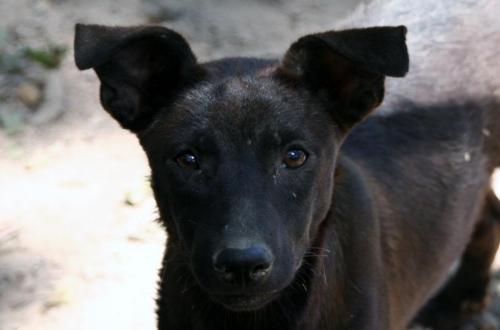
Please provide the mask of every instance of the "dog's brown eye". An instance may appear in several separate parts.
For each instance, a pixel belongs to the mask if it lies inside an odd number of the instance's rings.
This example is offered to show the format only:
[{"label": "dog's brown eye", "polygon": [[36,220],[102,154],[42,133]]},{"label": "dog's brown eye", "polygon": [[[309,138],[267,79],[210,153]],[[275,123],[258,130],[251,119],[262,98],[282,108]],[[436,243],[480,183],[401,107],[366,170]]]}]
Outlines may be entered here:
[{"label": "dog's brown eye", "polygon": [[190,169],[194,170],[199,168],[199,166],[197,158],[194,154],[187,152],[180,155],[176,158],[176,163],[177,161],[178,165],[186,169]]},{"label": "dog's brown eye", "polygon": [[288,168],[297,168],[301,166],[305,163],[307,159],[307,155],[305,151],[298,149],[291,149],[287,151],[283,160],[284,165]]}]

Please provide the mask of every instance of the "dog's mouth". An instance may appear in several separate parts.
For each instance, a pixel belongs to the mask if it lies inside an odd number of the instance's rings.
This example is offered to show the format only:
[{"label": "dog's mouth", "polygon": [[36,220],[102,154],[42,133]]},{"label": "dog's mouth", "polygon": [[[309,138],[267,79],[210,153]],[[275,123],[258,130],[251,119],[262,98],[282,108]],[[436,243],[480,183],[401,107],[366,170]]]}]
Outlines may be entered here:
[{"label": "dog's mouth", "polygon": [[279,293],[275,292],[273,293],[268,293],[253,295],[212,295],[211,298],[216,302],[222,305],[229,310],[236,312],[248,312],[257,310],[263,308],[277,297]]}]

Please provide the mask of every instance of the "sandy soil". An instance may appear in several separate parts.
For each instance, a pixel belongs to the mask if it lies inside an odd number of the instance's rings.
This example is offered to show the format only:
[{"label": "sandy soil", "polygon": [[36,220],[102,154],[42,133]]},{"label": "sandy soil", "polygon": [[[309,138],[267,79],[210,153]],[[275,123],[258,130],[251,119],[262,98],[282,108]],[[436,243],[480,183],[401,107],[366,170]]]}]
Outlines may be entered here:
[{"label": "sandy soil", "polygon": [[[354,6],[357,1],[296,0],[292,1],[276,0],[144,1],[9,0],[0,2],[0,31],[14,31],[18,42],[34,47],[49,43],[65,45],[69,50],[58,69],[35,73],[45,84],[43,102],[14,135],[0,129],[0,330],[131,329],[154,329],[154,299],[156,276],[165,240],[164,232],[155,222],[156,210],[148,184],[149,169],[135,137],[121,129],[100,108],[97,98],[98,84],[92,72],[79,73],[74,66],[71,49],[73,26],[77,21],[110,24],[137,24],[157,22],[178,30],[190,41],[196,54],[203,60],[230,55],[270,55],[282,53],[293,40],[304,33],[327,29]],[[30,74],[12,79],[0,70],[0,77],[9,89]],[[21,108],[20,101],[8,97],[0,107]]]}]

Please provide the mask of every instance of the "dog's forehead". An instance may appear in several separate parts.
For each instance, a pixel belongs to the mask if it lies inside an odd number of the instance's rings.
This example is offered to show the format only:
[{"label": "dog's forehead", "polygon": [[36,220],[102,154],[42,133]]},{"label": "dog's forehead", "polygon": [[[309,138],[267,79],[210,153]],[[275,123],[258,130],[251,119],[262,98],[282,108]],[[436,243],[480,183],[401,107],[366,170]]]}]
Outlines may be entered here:
[{"label": "dog's forehead", "polygon": [[299,129],[306,124],[305,119],[311,115],[304,101],[289,90],[270,79],[255,77],[237,77],[207,84],[187,92],[178,104],[177,112],[179,116],[198,123],[212,130],[238,129],[242,131],[257,130],[265,128],[278,128]]},{"label": "dog's forehead", "polygon": [[250,142],[275,143],[280,143],[295,139],[307,139],[319,136],[325,136],[331,133],[331,118],[326,112],[315,106],[307,96],[301,95],[269,78],[246,76],[226,79],[219,81],[205,82],[188,90],[168,109],[156,119],[149,131],[162,139],[175,143],[190,141],[211,136],[212,138],[229,146],[245,145]]}]

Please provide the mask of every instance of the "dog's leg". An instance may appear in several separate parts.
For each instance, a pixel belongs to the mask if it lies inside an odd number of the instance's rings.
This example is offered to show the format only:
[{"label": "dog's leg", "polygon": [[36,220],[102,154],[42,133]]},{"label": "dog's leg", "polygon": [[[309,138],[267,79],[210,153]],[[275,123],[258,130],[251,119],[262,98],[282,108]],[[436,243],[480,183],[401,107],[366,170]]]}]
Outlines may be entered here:
[{"label": "dog's leg", "polygon": [[462,257],[459,268],[440,292],[422,310],[416,320],[417,323],[435,330],[450,330],[454,329],[471,330],[482,330],[499,329],[499,325],[485,309],[488,304],[488,288],[490,280],[490,268],[495,256],[500,240],[500,202],[491,191],[487,197],[481,216],[470,241]]}]

